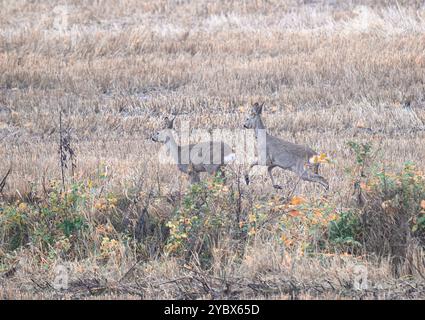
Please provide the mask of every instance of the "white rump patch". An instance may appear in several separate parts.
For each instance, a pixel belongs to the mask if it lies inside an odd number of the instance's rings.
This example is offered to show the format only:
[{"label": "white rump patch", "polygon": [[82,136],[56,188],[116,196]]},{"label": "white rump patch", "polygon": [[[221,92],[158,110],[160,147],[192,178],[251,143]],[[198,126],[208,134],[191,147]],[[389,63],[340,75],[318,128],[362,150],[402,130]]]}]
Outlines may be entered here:
[{"label": "white rump patch", "polygon": [[232,162],[236,160],[236,154],[234,153],[232,153],[224,157],[224,163],[226,164]]}]

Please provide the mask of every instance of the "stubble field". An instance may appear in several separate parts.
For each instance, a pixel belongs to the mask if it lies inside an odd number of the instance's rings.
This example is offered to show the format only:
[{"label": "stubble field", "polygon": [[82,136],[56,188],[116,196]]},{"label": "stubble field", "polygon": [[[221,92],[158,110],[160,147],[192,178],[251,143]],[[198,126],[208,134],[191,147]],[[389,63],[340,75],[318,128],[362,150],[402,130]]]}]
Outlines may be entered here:
[{"label": "stubble field", "polygon": [[[181,298],[421,298],[425,297],[423,241],[421,208],[425,149],[425,5],[420,1],[310,1],[76,1],[5,1],[0,1],[0,179],[11,169],[0,197],[0,298]],[[173,166],[160,165],[157,154],[160,147],[149,136],[162,127],[163,117],[177,112],[176,126],[187,120],[192,128],[240,130],[253,102],[265,102],[263,118],[269,133],[327,154],[332,162],[322,165],[320,173],[330,181],[330,191],[297,179],[292,173],[275,170],[276,178],[285,189],[275,192],[265,171],[260,171],[248,186],[232,171],[226,185],[204,178],[208,185],[192,191],[185,177]],[[395,268],[391,255],[364,240],[359,246],[333,239],[328,224],[338,220],[344,211],[362,215],[375,194],[372,186],[364,186],[366,205],[355,202],[357,174],[360,167],[346,142],[372,146],[373,170],[398,173],[409,162],[415,163],[418,202],[411,213],[417,226],[405,242],[409,252]],[[59,152],[60,112],[65,135],[69,134],[75,167],[68,161],[63,185]],[[188,228],[180,224],[179,216],[189,219],[212,211],[219,223]],[[368,287],[356,291],[355,279],[358,266],[367,270]],[[67,289],[55,289],[58,267],[64,264],[68,279]],[[310,212],[330,219],[312,225]],[[285,198],[296,185],[291,200]],[[358,233],[366,240],[365,229]],[[392,223],[382,218],[378,224]],[[382,204],[383,215],[389,212]]]}]

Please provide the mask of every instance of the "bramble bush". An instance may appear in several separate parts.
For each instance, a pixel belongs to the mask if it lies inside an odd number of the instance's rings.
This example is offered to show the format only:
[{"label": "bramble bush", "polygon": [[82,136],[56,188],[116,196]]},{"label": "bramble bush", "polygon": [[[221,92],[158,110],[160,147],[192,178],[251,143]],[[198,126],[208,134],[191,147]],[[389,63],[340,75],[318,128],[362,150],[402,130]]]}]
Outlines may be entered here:
[{"label": "bramble bush", "polygon": [[[246,246],[265,235],[270,239],[270,235],[286,250],[296,250],[298,254],[347,252],[353,254],[372,253],[380,257],[392,257],[396,271],[407,262],[424,263],[413,256],[416,249],[425,246],[425,175],[412,163],[406,163],[398,173],[390,172],[375,159],[370,145],[350,141],[349,146],[353,152],[354,162],[346,172],[355,192],[354,202],[345,204],[344,209],[328,200],[326,196],[318,198],[293,196],[289,199],[277,196],[262,197],[234,187],[235,180],[225,183],[221,177],[217,176],[192,185],[181,198],[168,201],[169,197],[154,196],[152,201],[142,206],[141,196],[132,200],[132,209],[123,196],[105,192],[104,178],[70,184],[64,191],[60,182],[52,181],[43,198],[0,203],[0,267],[6,263],[6,257],[23,248],[33,248],[40,261],[53,260],[57,258],[78,260],[93,257],[100,262],[121,258],[128,252],[135,253],[138,259],[148,259],[159,254],[172,255],[187,261],[194,258],[207,268],[213,261],[215,248],[224,246],[229,254],[242,257]],[[131,222],[122,223],[126,219]]]},{"label": "bramble bush", "polygon": [[51,181],[45,198],[28,201],[19,200],[13,203],[2,203],[0,207],[0,252],[12,252],[20,248],[31,247],[41,256],[53,258],[60,257],[68,259],[81,259],[93,254],[100,254],[102,245],[102,230],[109,230],[106,236],[115,237],[113,228],[108,217],[113,215],[118,201],[113,194],[102,194],[100,185],[94,185],[92,181],[86,183],[78,182],[71,184],[65,191],[58,181]]},{"label": "bramble bush", "polygon": [[[412,268],[413,257],[425,244],[425,176],[423,172],[417,169],[416,164],[409,162],[404,163],[403,168],[397,172],[388,171],[386,167],[375,160],[370,145],[352,142],[348,143],[356,157],[356,163],[350,172],[355,191],[356,199],[349,217],[341,217],[340,223],[350,232],[355,243],[361,243],[364,251],[368,253],[373,253],[380,257],[391,257],[394,270],[398,274],[402,267]],[[419,260],[419,264],[424,262]]]},{"label": "bramble bush", "polygon": [[338,218],[330,223],[329,228],[329,238],[332,243],[337,246],[340,250],[344,251],[353,252],[357,249],[361,248],[363,245],[359,241],[361,237],[361,228],[359,215],[353,210],[348,210],[340,213]]},{"label": "bramble bush", "polygon": [[379,256],[400,256],[400,252],[396,252],[395,248],[408,247],[407,239],[415,239],[423,242],[425,205],[424,180],[423,173],[415,169],[415,165],[407,163],[399,174],[386,172],[372,154],[372,145],[349,141],[349,146],[353,152],[354,160],[347,173],[355,191],[355,202],[346,204],[343,209],[337,209],[337,205],[328,201],[325,197],[311,199],[298,196],[287,199],[276,196],[263,200],[258,198],[251,203],[245,203],[239,220],[235,219],[235,195],[229,194],[229,188],[216,178],[192,186],[166,226],[170,229],[170,236],[167,241],[166,252],[188,258],[194,253],[206,260],[211,258],[212,248],[225,236],[242,245],[251,241],[265,232],[273,234],[277,241],[288,250],[295,249],[304,254],[317,252],[328,253],[347,252],[353,254],[373,253]]},{"label": "bramble bush", "polygon": [[329,250],[328,226],[330,222],[336,220],[338,216],[336,209],[324,197],[310,202],[303,197],[295,196],[288,201],[277,196],[267,200],[257,200],[252,203],[245,203],[243,211],[238,220],[235,213],[237,210],[233,192],[217,177],[191,186],[184,198],[181,205],[175,212],[173,216],[166,224],[171,231],[165,249],[167,253],[188,259],[194,254],[204,262],[209,263],[212,257],[212,251],[222,239],[234,243],[233,248],[242,248],[251,241],[253,241],[264,232],[272,232],[277,242],[289,249],[301,247],[303,251],[308,252],[320,250]]},{"label": "bramble bush", "polygon": [[212,251],[217,245],[218,241],[231,238],[236,236],[238,232],[234,204],[232,200],[232,193],[221,177],[217,176],[191,186],[189,190],[182,200],[181,205],[175,211],[173,215],[166,225],[169,229],[169,236],[165,249],[165,253],[183,256],[188,259],[194,254],[199,257],[202,263],[208,264],[212,257]]}]

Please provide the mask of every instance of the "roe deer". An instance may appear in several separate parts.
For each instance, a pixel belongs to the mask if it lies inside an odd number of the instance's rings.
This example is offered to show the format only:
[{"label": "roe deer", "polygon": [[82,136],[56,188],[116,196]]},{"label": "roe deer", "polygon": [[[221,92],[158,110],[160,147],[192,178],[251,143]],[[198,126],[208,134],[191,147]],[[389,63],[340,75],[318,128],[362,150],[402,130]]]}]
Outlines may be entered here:
[{"label": "roe deer", "polygon": [[175,117],[172,119],[165,118],[165,126],[163,130],[159,131],[152,135],[152,140],[156,142],[160,142],[165,144],[179,170],[189,175],[191,183],[196,183],[200,181],[200,172],[206,172],[212,175],[219,173],[224,179],[223,167],[236,159],[235,154],[230,146],[222,142],[213,142],[213,141],[181,146],[177,144],[172,135],[173,124]]},{"label": "roe deer", "polygon": [[318,174],[319,163],[311,164],[310,159],[318,154],[309,147],[292,143],[267,134],[265,130],[265,126],[262,121],[261,116],[262,110],[264,103],[261,105],[255,103],[252,108],[252,112],[244,123],[244,127],[250,129],[255,129],[255,134],[260,150],[263,150],[265,158],[263,163],[256,161],[251,164],[248,171],[245,176],[246,183],[249,184],[249,178],[248,174],[250,169],[257,165],[264,165],[268,167],[268,172],[274,188],[279,189],[283,188],[275,183],[272,173],[273,168],[277,167],[294,172],[303,180],[321,184],[328,191],[329,185],[326,179]]}]

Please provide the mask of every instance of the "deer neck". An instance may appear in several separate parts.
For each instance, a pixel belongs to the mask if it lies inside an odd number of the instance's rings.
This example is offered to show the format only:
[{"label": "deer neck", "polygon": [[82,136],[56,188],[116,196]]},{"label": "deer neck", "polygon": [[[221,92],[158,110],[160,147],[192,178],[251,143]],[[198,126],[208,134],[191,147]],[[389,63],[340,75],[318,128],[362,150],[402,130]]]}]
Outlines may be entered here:
[{"label": "deer neck", "polygon": [[174,138],[173,137],[172,133],[170,131],[169,137],[168,135],[169,138],[165,144],[172,157],[176,163],[179,163],[179,147]]},{"label": "deer neck", "polygon": [[266,130],[265,126],[261,118],[258,118],[257,122],[256,120],[255,133],[257,140],[258,138],[258,137],[266,134],[265,130]]}]

